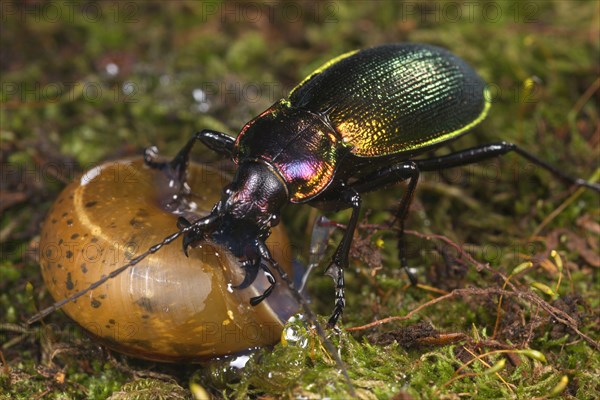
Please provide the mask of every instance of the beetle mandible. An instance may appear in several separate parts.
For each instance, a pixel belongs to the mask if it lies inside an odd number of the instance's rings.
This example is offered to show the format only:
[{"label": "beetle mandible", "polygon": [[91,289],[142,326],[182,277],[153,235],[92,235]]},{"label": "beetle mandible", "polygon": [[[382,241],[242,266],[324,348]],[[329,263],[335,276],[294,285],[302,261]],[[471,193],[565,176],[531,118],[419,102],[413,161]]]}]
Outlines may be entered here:
[{"label": "beetle mandible", "polygon": [[224,133],[205,129],[195,134],[172,161],[167,163],[157,161],[155,148],[146,149],[145,164],[165,171],[184,188],[189,154],[194,144],[199,141],[220,155],[231,158],[238,166],[234,180],[224,188],[222,196],[209,215],[196,221],[179,218],[178,225],[180,230],[149,249],[101,280],[71,297],[55,304],[32,318],[32,322],[80,296],[182,236],[184,251],[197,242],[208,239],[223,245],[242,261],[245,277],[236,289],[248,288],[261,269],[271,284],[263,293],[249,300],[254,306],[270,295],[277,281],[269,266],[276,269],[282,279],[293,286],[264,243],[272,227],[278,223],[281,209],[288,203],[309,205],[324,210],[352,209],[350,221],[327,269],[335,283],[335,306],[327,324],[334,327],[344,310],[344,270],[348,265],[349,251],[359,216],[362,194],[403,181],[409,181],[395,216],[399,224],[398,246],[401,265],[406,268],[404,244],[404,224],[420,173],[461,166],[514,152],[545,169],[566,182],[600,191],[600,185],[570,176],[514,144],[502,141],[430,158],[412,158],[459,137],[481,122],[489,111],[491,100],[483,79],[461,59],[444,49],[424,44],[390,44],[347,53],[331,60],[313,72],[291,91],[288,98],[280,100],[244,126],[236,139]]}]

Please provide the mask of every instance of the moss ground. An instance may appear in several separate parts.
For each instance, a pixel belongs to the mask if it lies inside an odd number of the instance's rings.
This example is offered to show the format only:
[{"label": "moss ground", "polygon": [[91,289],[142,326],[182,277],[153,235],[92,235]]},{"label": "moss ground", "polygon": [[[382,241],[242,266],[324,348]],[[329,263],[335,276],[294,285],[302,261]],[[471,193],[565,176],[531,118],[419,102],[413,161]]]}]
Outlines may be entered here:
[{"label": "moss ground", "polygon": [[[495,96],[490,116],[471,134],[449,145],[452,150],[499,140],[513,141],[569,173],[588,179],[599,174],[600,146],[600,3],[584,1],[396,2],[391,1],[265,2],[39,2],[3,2],[0,29],[0,160],[2,164],[0,187],[0,399],[95,399],[202,398],[200,387],[216,398],[349,398],[352,390],[316,335],[298,324],[288,327],[303,339],[254,353],[244,370],[236,371],[221,362],[205,365],[169,365],[139,361],[108,351],[91,340],[61,313],[51,315],[44,326],[23,323],[38,307],[50,304],[37,265],[36,245],[42,219],[64,185],[78,173],[103,160],[132,155],[152,144],[173,155],[192,132],[205,127],[236,134],[244,123],[283,96],[318,65],[349,50],[390,42],[424,42],[444,46],[467,60],[489,82]],[[368,212],[357,233],[348,276],[347,307],[340,334],[329,334],[346,365],[355,395],[361,398],[428,399],[526,399],[537,398],[594,399],[600,397],[600,320],[599,265],[600,207],[598,194],[574,190],[525,160],[509,155],[501,159],[423,177],[407,226],[409,262],[421,284],[410,288],[395,251],[395,232],[385,226],[402,193],[402,186],[369,195],[365,203]],[[287,207],[282,218],[295,241],[296,257],[305,263],[314,211],[308,207]],[[320,316],[329,314],[333,283],[321,273],[325,263],[309,282],[312,307]],[[408,315],[370,328],[356,329],[369,322]],[[504,280],[526,260],[533,266]],[[337,229],[330,240],[329,255],[341,236]],[[348,212],[327,216],[344,224]],[[199,149],[196,156],[212,160]]]}]

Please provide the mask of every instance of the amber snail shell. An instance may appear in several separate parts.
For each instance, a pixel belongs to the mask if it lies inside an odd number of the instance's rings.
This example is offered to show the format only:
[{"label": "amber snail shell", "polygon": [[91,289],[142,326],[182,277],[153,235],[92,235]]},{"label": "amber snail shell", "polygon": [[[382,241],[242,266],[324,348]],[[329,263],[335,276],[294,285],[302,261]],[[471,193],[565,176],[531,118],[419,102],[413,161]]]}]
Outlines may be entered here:
[{"label": "amber snail shell", "polygon": [[[279,282],[271,296],[257,306],[250,306],[249,299],[263,292],[269,283],[261,273],[252,286],[245,289],[232,288],[244,278],[238,260],[224,249],[213,243],[204,243],[198,247],[189,249],[189,258],[184,255],[180,238],[125,272],[63,307],[64,312],[88,332],[110,348],[138,358],[161,361],[194,361],[239,353],[251,348],[273,344],[279,341],[284,322],[299,308],[285,285]],[[176,223],[179,214],[169,211],[173,191],[163,173],[145,166],[142,159],[114,161],[95,167],[67,186],[52,207],[43,225],[40,243],[40,264],[46,287],[56,301],[62,300],[86,287],[177,230]],[[197,194],[186,216],[194,213],[198,217],[206,215],[220,198],[222,188],[231,178],[207,165],[191,163],[188,172],[188,183],[193,193]],[[280,226],[274,229],[267,243],[276,260],[291,274],[291,258],[289,240]]]}]

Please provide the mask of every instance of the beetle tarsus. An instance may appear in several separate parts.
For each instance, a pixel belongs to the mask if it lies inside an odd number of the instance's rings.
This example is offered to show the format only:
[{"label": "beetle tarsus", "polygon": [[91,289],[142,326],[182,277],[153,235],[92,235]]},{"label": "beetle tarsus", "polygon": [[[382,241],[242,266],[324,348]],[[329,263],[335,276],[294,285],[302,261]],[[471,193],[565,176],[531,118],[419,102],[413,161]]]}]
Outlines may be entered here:
[{"label": "beetle tarsus", "polygon": [[262,268],[269,283],[269,287],[260,295],[250,299],[250,305],[255,306],[259,304],[264,300],[270,296],[276,284],[276,280],[274,276],[268,267],[264,264],[260,264],[261,269]]},{"label": "beetle tarsus", "polygon": [[161,170],[165,167],[167,163],[165,162],[156,161],[158,158],[158,148],[155,146],[149,146],[144,151],[144,164],[151,168]]},{"label": "beetle tarsus", "polygon": [[338,266],[337,271],[338,271],[336,283],[335,303],[334,310],[328,321],[328,328],[334,328],[342,314],[345,307],[345,293],[344,272],[343,268],[339,267]]},{"label": "beetle tarsus", "polygon": [[348,265],[348,260],[343,261],[343,257],[340,243],[334,255],[330,264],[324,273],[329,276],[334,280],[335,286],[335,292],[334,309],[328,321],[327,328],[334,328],[342,314],[345,306],[345,296],[344,267]]}]

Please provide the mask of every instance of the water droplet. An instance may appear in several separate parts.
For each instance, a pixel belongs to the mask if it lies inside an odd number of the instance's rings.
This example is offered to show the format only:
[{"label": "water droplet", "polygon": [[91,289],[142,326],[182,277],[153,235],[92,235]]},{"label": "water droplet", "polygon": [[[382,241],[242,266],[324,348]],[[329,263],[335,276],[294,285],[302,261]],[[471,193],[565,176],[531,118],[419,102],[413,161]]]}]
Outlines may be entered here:
[{"label": "water droplet", "polygon": [[129,95],[134,93],[135,91],[135,85],[133,82],[129,81],[128,81],[124,83],[122,87],[122,90],[125,95]]},{"label": "water droplet", "polygon": [[302,321],[304,316],[301,314],[297,314],[289,318],[282,333],[282,342],[284,342],[289,346],[295,346],[305,348],[308,346],[308,335]]},{"label": "water droplet", "polygon": [[105,67],[106,71],[109,75],[114,76],[118,74],[120,69],[118,65],[114,63],[110,62],[112,63],[108,63]]},{"label": "water droplet", "polygon": [[242,355],[232,359],[230,363],[230,366],[234,368],[240,369],[244,368],[247,362],[249,361],[250,357],[247,355]]},{"label": "water droplet", "polygon": [[194,89],[192,93],[195,101],[201,103],[206,101],[206,93],[201,89]]},{"label": "water droplet", "polygon": [[197,88],[192,91],[192,95],[196,103],[196,104],[192,105],[192,111],[203,113],[207,112],[210,108],[210,104],[206,93],[203,89]]}]

